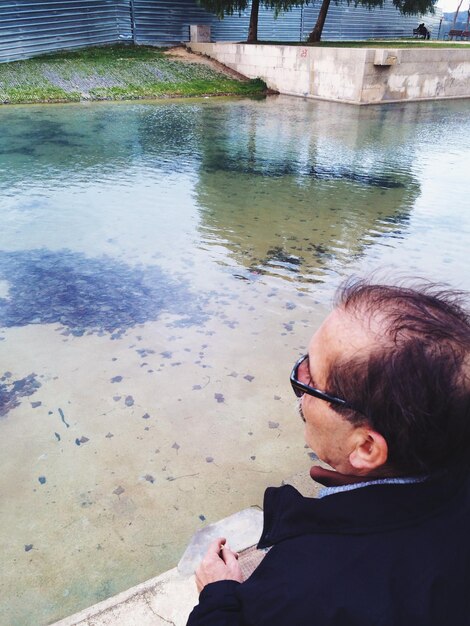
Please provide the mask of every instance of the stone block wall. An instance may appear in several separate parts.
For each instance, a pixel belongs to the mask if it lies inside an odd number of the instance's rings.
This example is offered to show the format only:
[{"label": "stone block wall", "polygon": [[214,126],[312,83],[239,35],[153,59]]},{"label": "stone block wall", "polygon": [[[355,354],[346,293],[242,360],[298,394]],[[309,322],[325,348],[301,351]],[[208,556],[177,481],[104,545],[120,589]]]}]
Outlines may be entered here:
[{"label": "stone block wall", "polygon": [[359,104],[365,104],[432,99],[470,97],[470,48],[414,48],[324,48],[282,45],[254,45],[231,43],[190,43],[189,47],[194,51],[207,55],[250,78],[262,78],[270,88],[284,94]]}]

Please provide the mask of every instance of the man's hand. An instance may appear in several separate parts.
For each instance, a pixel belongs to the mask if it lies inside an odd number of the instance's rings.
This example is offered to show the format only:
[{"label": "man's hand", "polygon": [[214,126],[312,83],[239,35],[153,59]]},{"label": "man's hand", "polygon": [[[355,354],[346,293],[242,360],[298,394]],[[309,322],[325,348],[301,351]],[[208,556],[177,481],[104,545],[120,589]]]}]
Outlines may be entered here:
[{"label": "man's hand", "polygon": [[225,545],[227,539],[223,538],[218,538],[211,543],[204,558],[196,571],[196,583],[199,594],[207,584],[223,580],[234,580],[239,582],[243,582],[242,572],[238,560],[238,555]]}]

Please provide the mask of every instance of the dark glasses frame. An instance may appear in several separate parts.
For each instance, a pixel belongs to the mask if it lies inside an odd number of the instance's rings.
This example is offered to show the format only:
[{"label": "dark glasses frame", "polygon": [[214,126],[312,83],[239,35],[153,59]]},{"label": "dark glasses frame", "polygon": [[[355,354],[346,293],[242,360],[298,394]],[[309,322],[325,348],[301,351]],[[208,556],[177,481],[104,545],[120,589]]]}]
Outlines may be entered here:
[{"label": "dark glasses frame", "polygon": [[304,393],[328,402],[332,404],[342,406],[348,408],[354,408],[345,400],[337,397],[301,382],[298,378],[298,373],[300,365],[308,359],[308,354],[307,354],[298,359],[293,368],[290,377],[290,381],[294,392],[297,397],[301,397]]}]

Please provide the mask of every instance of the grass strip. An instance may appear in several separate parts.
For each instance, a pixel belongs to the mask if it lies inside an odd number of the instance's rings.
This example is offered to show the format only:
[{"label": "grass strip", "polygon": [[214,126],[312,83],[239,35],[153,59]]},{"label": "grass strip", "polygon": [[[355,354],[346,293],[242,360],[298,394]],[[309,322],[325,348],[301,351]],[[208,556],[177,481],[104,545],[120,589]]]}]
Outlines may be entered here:
[{"label": "grass strip", "polygon": [[25,103],[74,102],[82,100],[120,100],[144,98],[187,97],[229,95],[258,96],[266,92],[266,84],[260,80],[237,80],[204,64],[180,60],[164,54],[163,50],[159,48],[124,45],[118,45],[59,52],[22,61],[0,64],[0,103]]},{"label": "grass strip", "polygon": [[[413,48],[417,47],[424,48],[446,48],[450,49],[459,48],[466,48],[470,49],[470,44],[462,42],[430,41],[419,40],[410,38],[409,39],[391,40],[377,40],[355,41],[324,41],[318,43],[296,42],[285,42],[265,40],[256,42],[259,44],[266,45],[300,46],[304,47],[347,48]],[[257,45],[255,44],[247,44],[250,45]]]}]

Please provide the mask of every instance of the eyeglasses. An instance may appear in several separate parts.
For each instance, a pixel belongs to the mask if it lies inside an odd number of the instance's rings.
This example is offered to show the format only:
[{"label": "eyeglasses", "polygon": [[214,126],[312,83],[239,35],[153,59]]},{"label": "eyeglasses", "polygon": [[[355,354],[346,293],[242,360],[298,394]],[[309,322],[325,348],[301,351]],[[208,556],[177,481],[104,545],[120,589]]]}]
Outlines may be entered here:
[{"label": "eyeglasses", "polygon": [[308,355],[304,355],[295,363],[290,376],[290,381],[294,392],[297,397],[301,397],[303,394],[307,394],[336,405],[340,405],[345,407],[352,408],[347,401],[327,393],[309,385],[302,383],[299,379],[299,368],[304,362],[308,360]]}]

